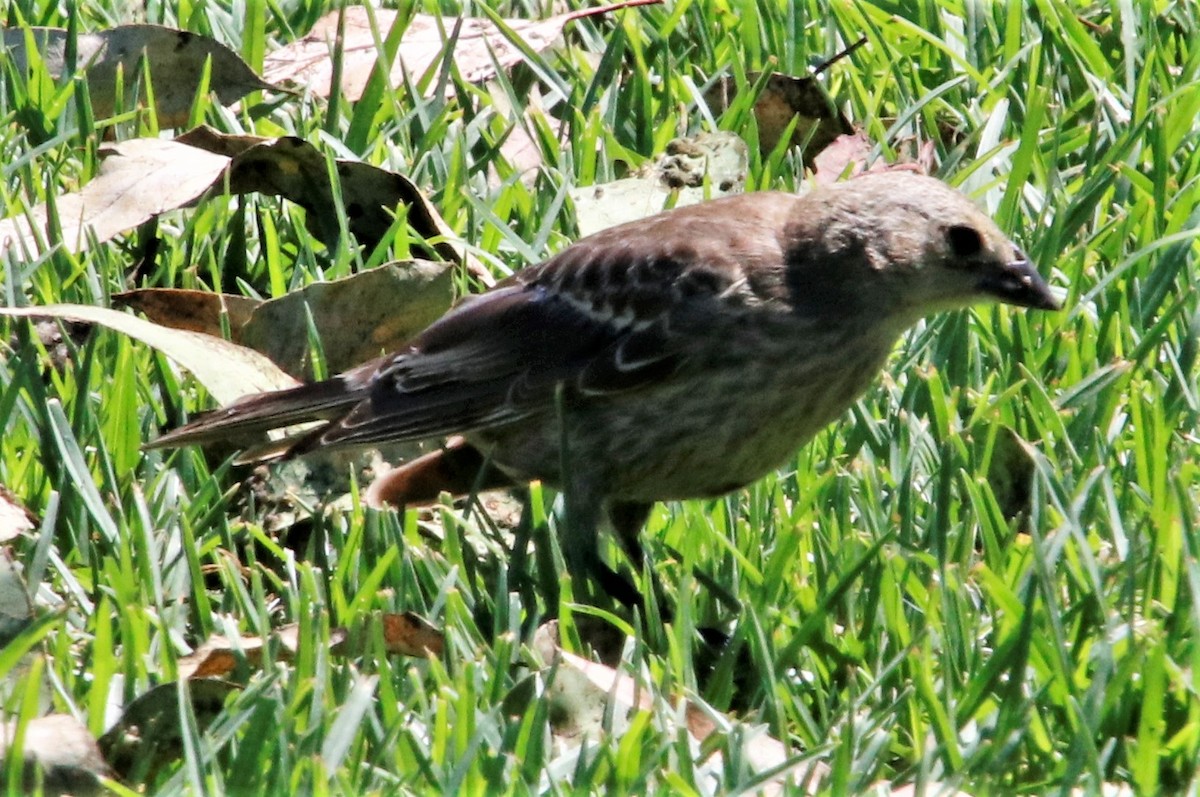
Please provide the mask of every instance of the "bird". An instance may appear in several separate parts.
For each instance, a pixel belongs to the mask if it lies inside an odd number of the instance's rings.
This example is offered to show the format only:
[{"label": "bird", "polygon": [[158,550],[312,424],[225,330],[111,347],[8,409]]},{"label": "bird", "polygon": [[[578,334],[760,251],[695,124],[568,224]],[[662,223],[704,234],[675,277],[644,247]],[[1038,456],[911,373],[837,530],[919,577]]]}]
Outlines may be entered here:
[{"label": "bird", "polygon": [[819,431],[836,420],[872,385],[904,332],[926,316],[989,302],[1053,311],[1061,304],[1025,254],[966,195],[934,177],[888,169],[799,193],[762,191],[705,201],[597,232],[457,305],[398,350],[321,382],[240,398],[152,441],[150,447],[171,447],[246,436],[305,422],[318,422],[273,447],[287,458],[319,450],[449,438],[448,444],[383,476],[366,493],[377,502],[401,504],[434,500],[443,489],[453,493],[540,481],[561,492],[565,516],[558,532],[567,570],[630,606],[640,603],[640,592],[604,560],[599,543],[602,529],[611,530],[636,569],[642,567],[641,530],[655,502],[719,497],[751,484],[785,463]]}]

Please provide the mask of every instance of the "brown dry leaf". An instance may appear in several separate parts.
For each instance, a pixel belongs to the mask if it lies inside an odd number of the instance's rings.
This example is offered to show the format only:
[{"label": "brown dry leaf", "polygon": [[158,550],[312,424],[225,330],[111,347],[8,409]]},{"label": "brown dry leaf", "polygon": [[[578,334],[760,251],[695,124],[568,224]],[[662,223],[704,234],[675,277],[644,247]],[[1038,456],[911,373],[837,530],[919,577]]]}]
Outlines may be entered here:
[{"label": "brown dry leaf", "polygon": [[[101,119],[113,116],[118,105],[116,91],[118,71],[122,74],[125,94],[120,107],[131,109],[138,98],[134,94],[140,82],[140,62],[144,57],[149,65],[158,123],[162,127],[174,127],[186,123],[207,60],[211,59],[210,89],[225,106],[256,90],[282,91],[261,78],[233,51],[208,36],[155,25],[138,24],[122,26],[94,33],[82,33],[77,36],[76,73],[86,73],[91,102],[95,117]],[[67,31],[55,28],[31,28],[32,37],[49,74],[57,80],[67,75]],[[20,71],[27,69],[26,37],[22,29],[3,30],[3,43]]]},{"label": "brown dry leaf", "polygon": [[319,335],[329,373],[338,373],[401,347],[450,308],[453,297],[452,273],[445,263],[414,260],[388,264],[338,280],[313,284],[293,293],[264,303],[255,310],[240,332],[243,343],[265,355],[286,372],[298,377],[304,376],[309,367],[308,321],[310,316]]},{"label": "brown dry leaf", "polygon": [[389,653],[425,658],[441,656],[444,648],[444,637],[441,631],[413,611],[403,613],[384,613],[378,618],[382,626],[384,640]]},{"label": "brown dry leaf", "polygon": [[132,315],[103,307],[63,304],[34,307],[0,308],[0,315],[40,318],[47,317],[99,324],[152,346],[191,372],[221,404],[227,403],[246,394],[294,387],[299,383],[283,372],[266,357],[252,350],[210,335],[160,326]]},{"label": "brown dry leaf", "polygon": [[[765,156],[774,150],[793,118],[797,116],[797,123],[790,142],[790,146],[804,146],[805,164],[811,166],[813,158],[840,135],[853,133],[851,125],[841,113],[815,77],[797,77],[772,72],[752,106],[758,129],[760,150]],[[713,83],[705,92],[705,100],[714,116],[724,113],[736,100],[738,90],[734,76],[724,76]],[[748,91],[758,83],[762,73],[747,73]]]},{"label": "brown dry leaf", "polygon": [[197,679],[161,684],[135,699],[125,710],[120,720],[99,739],[99,747],[105,759],[116,774],[127,781],[136,773],[138,782],[148,783],[154,781],[159,770],[172,764],[183,755],[182,733],[188,725],[179,714],[179,689],[185,687],[197,728],[201,734],[221,713],[228,695],[241,688],[234,684],[214,679]]},{"label": "brown dry leaf", "polygon": [[23,506],[17,497],[4,486],[0,484],[0,542],[5,542],[30,531],[36,528],[38,522],[36,516]]},{"label": "brown dry leaf", "polygon": [[[40,779],[43,790],[36,793],[54,794],[87,795],[104,793],[100,779],[112,776],[96,740],[82,723],[71,715],[53,714],[29,721],[24,728],[25,737],[22,752],[25,763],[23,790],[31,795]],[[17,730],[16,722],[0,723],[0,768],[5,768],[8,749]]]},{"label": "brown dry leaf", "polygon": [[62,234],[61,240],[47,240],[47,207],[43,203],[30,210],[28,215],[0,220],[0,253],[12,246],[30,256],[44,248],[41,241],[53,246],[60,243],[71,252],[83,252],[94,241],[103,242],[162,213],[191,203],[201,196],[221,175],[229,162],[227,158],[175,142],[158,139],[137,139],[102,147],[99,174],[79,191],[56,197],[55,208]]},{"label": "brown dry leaf", "polygon": [[[403,85],[405,72],[417,79],[442,58],[449,40],[457,27],[458,33],[453,50],[453,58],[462,77],[469,82],[483,82],[495,76],[497,67],[509,68],[524,60],[521,52],[491,20],[480,18],[444,18],[414,13],[400,40],[397,63],[390,70],[392,85]],[[265,57],[264,78],[273,84],[291,82],[309,88],[318,96],[329,97],[333,68],[333,57],[339,12],[334,11],[321,18],[305,37]],[[350,100],[360,99],[374,70],[378,53],[367,9],[362,6],[345,7],[345,36],[342,48],[341,92]],[[530,48],[539,52],[551,47],[569,21],[633,6],[658,3],[662,0],[633,0],[626,2],[562,13],[540,21],[507,18],[504,23]],[[373,13],[380,39],[384,39],[401,14],[395,10],[375,9]]]},{"label": "brown dry leaf", "polygon": [[134,309],[147,317],[151,322],[167,327],[192,331],[222,338],[222,316],[226,316],[231,341],[241,343],[241,330],[249,320],[253,312],[264,301],[247,297],[196,290],[160,288],[150,288],[113,294],[111,298],[114,307]]},{"label": "brown dry leaf", "polygon": [[[214,635],[188,655],[180,658],[177,663],[179,679],[224,678],[234,673],[239,661],[244,661],[251,667],[257,668],[261,666],[265,640],[256,636],[242,636],[234,641],[219,635]],[[300,625],[294,622],[274,630],[271,635],[279,644],[275,654],[278,660],[291,661],[297,653],[300,645],[299,635]],[[340,645],[346,638],[346,632],[341,629],[331,629],[331,646]]]},{"label": "brown dry leaf", "polygon": [[662,211],[673,199],[675,208],[743,191],[748,165],[748,150],[744,141],[730,132],[716,132],[672,140],[664,155],[638,175],[602,184],[570,190],[580,234],[584,236],[623,223],[646,217]]},{"label": "brown dry leaf", "polygon": [[[329,247],[335,245],[340,234],[336,215],[330,212],[334,202],[325,156],[315,147],[299,138],[285,137],[277,139],[226,135],[202,125],[178,137],[175,141],[232,158],[227,186],[232,194],[259,192],[279,195],[305,208],[310,231]],[[402,204],[406,206],[408,224],[425,239],[444,239],[432,245],[441,257],[466,266],[473,275],[489,285],[493,282],[489,272],[459,243],[451,229],[417,186],[403,175],[358,161],[336,160],[340,189],[350,230],[365,247],[373,250],[392,225],[395,209]]]},{"label": "brown dry leaf", "polygon": [[[547,685],[546,696],[552,703],[553,734],[565,744],[602,735],[610,717],[612,733],[620,735],[635,712],[652,710],[665,699],[652,686],[605,665],[590,661],[561,649],[556,643],[557,629],[552,623],[540,627],[535,635],[534,647],[548,666],[553,665],[553,680]],[[744,741],[743,756],[755,772],[774,770],[797,758],[796,754],[762,730],[747,726],[742,735]],[[830,770],[822,762],[806,761],[784,770],[760,786],[759,794],[773,795],[787,793],[814,793]],[[738,724],[737,720],[724,716],[693,701],[687,701],[684,707],[684,716],[693,749],[698,752],[699,744],[719,727],[727,728]],[[711,767],[719,779],[723,760],[719,751],[704,759],[704,767]],[[670,696],[669,702],[676,706],[680,699]]]}]

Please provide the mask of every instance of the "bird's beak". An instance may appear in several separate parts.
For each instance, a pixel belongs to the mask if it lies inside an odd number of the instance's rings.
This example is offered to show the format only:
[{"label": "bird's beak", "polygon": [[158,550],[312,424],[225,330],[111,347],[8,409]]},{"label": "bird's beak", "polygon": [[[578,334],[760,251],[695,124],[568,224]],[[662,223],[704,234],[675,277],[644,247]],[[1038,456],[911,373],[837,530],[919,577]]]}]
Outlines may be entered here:
[{"label": "bird's beak", "polygon": [[1061,308],[1061,303],[1052,293],[1048,285],[1021,250],[1014,248],[1014,259],[981,279],[978,288],[984,293],[994,297],[1002,302],[1019,306],[1047,310],[1057,310]]}]

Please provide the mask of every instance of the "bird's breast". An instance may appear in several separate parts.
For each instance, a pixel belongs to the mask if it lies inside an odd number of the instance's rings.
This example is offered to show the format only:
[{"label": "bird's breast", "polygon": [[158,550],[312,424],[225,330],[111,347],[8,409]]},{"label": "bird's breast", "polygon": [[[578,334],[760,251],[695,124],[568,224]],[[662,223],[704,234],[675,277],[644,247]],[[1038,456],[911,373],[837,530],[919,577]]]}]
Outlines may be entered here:
[{"label": "bird's breast", "polygon": [[713,336],[722,344],[694,350],[679,371],[651,387],[571,402],[567,408],[567,435],[563,435],[558,416],[547,415],[514,428],[490,431],[482,442],[502,468],[523,478],[537,478],[562,487],[564,461],[572,479],[610,498],[633,501],[675,500],[717,496],[751,483],[787,461],[820,430],[838,418],[871,383],[888,355],[892,341],[854,335],[854,330],[818,331],[806,327],[807,337],[779,339],[779,329],[769,335]]}]

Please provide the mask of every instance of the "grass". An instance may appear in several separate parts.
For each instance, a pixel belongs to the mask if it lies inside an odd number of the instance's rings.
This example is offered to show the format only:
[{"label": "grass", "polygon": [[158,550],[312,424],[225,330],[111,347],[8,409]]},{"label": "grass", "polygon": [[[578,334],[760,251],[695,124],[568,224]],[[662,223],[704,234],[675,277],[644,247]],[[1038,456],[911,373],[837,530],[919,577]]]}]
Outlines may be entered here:
[{"label": "grass", "polygon": [[[650,159],[673,134],[705,127],[694,98],[709,76],[768,68],[799,73],[865,34],[869,43],[829,72],[828,90],[886,154],[929,140],[946,178],[974,195],[1068,296],[1061,314],[985,309],[932,320],[906,338],[876,389],[778,474],[726,500],[667,505],[656,510],[647,529],[652,564],[680,603],[678,623],[642,628],[623,665],[663,690],[765,726],[795,751],[826,762],[829,793],[860,792],[874,782],[947,783],[973,793],[1096,793],[1108,782],[1142,793],[1195,792],[1200,748],[1198,485],[1196,231],[1200,221],[1200,11],[1188,4],[809,3],[679,2],[571,24],[566,47],[535,55],[488,90],[465,85],[452,70],[411,79],[451,81],[460,100],[384,86],[359,103],[249,99],[237,113],[207,106],[203,119],[223,130],[295,135],[411,175],[467,242],[501,274],[560,249],[576,232],[566,188],[609,180]],[[4,713],[27,719],[49,710],[76,715],[98,736],[134,697],[174,679],[177,658],[213,633],[259,635],[290,621],[303,628],[296,657],[267,660],[203,729],[188,701],[171,729],[179,751],[164,767],[139,769],[138,787],[149,793],[734,793],[755,783],[743,746],[745,725],[716,733],[702,747],[725,764],[692,753],[665,703],[639,714],[626,733],[588,738],[586,754],[572,753],[550,735],[544,673],[527,674],[531,628],[556,607],[546,605],[548,537],[530,559],[539,597],[532,605],[509,594],[502,535],[476,516],[444,510],[445,540],[432,543],[414,516],[336,509],[289,533],[268,531],[266,509],[237,499],[238,472],[193,450],[141,453],[140,443],[207,404],[201,390],[164,358],[113,333],[92,332],[55,368],[25,322],[4,322],[11,339],[0,363],[0,480],[41,518],[39,532],[7,543],[39,596],[40,614],[1,656]],[[354,272],[371,254],[314,244],[298,211],[267,197],[173,212],[159,221],[159,251],[142,284],[273,294]],[[75,97],[7,75],[0,94],[5,216],[92,175],[99,129],[127,138],[155,129],[145,113],[92,121]],[[6,259],[1,278],[7,304],[108,303],[141,255],[137,234],[82,254]],[[260,64],[263,53],[309,29],[324,4],[148,3],[144,19],[215,36]],[[330,652],[331,628],[360,625],[375,611],[416,611],[445,629],[446,654],[429,662],[389,656],[376,638],[358,658]],[[535,85],[566,124],[563,142],[534,131],[547,164],[526,187],[497,149],[512,122],[495,108],[498,96],[519,109]],[[128,19],[120,4],[93,0],[64,18],[63,5],[23,0],[10,6],[5,20],[94,30]],[[791,188],[799,184],[796,155],[751,156],[750,186]],[[707,678],[696,664],[696,626],[720,625],[732,641]],[[735,616],[689,574],[695,563],[744,604]],[[41,645],[45,672],[20,670],[12,652]],[[497,11],[511,17],[543,17],[538,3],[506,2]],[[753,119],[736,113],[721,122],[754,141]]]}]

